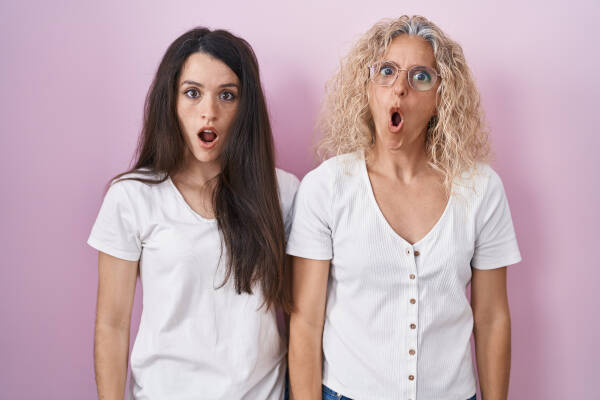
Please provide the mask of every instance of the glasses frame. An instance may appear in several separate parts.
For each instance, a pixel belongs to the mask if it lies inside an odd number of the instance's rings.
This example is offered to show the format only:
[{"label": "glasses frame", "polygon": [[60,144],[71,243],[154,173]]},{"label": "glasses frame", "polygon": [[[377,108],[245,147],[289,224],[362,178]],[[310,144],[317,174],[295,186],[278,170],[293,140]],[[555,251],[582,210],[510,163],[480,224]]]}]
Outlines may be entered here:
[{"label": "glasses frame", "polygon": [[[441,80],[441,77],[438,71],[433,68],[426,66],[419,65],[413,66],[409,68],[403,69],[399,65],[392,61],[383,61],[376,63],[369,67],[369,78],[375,85],[387,87],[393,86],[397,79],[401,71],[407,71],[407,80],[410,87],[415,90],[422,92],[432,90],[439,79]],[[431,73],[432,82],[431,84],[431,88],[423,90],[414,87],[409,78],[411,71],[418,68],[426,70]],[[376,69],[383,64],[390,64],[394,66],[396,70],[395,75],[391,83],[387,84],[383,84],[375,82]]]}]

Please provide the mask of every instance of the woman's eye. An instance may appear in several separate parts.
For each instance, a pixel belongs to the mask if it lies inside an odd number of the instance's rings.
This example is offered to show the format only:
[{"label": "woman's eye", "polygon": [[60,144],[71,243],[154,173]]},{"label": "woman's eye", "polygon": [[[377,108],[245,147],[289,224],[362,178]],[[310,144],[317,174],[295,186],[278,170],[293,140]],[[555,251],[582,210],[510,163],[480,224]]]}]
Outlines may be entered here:
[{"label": "woman's eye", "polygon": [[413,76],[413,80],[420,82],[429,82],[431,79],[431,77],[429,73],[425,71],[417,71]]},{"label": "woman's eye", "polygon": [[385,76],[389,76],[393,75],[395,71],[393,67],[388,65],[385,65],[380,68],[380,75]]},{"label": "woman's eye", "polygon": [[188,89],[183,93],[188,97],[194,99],[199,97],[200,96],[200,92],[196,89]]},{"label": "woman's eye", "polygon": [[235,94],[229,91],[223,91],[225,92],[221,92],[220,97],[221,100],[228,101],[233,101],[235,98]]}]

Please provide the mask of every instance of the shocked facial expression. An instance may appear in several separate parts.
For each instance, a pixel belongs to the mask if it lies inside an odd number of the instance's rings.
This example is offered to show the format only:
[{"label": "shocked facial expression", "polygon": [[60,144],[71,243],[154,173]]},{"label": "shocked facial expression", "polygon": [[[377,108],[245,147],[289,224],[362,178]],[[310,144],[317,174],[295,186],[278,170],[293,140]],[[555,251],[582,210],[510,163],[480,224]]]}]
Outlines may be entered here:
[{"label": "shocked facial expression", "polygon": [[225,63],[205,53],[194,53],[187,59],[182,68],[177,89],[177,116],[189,151],[197,161],[206,163],[217,162],[236,114],[239,102],[240,84],[238,77]]},{"label": "shocked facial expression", "polygon": [[[439,79],[431,89],[426,91],[418,91],[409,85],[407,74],[412,67],[427,67],[435,70],[435,59],[431,44],[421,37],[403,34],[393,39],[386,52],[382,61],[390,62],[400,67],[397,78],[391,86],[381,86],[370,80],[368,84],[369,105],[375,128],[376,143],[390,149],[400,148],[404,144],[423,139],[427,129],[428,123],[436,112],[437,90],[439,86]],[[415,75],[412,79],[423,79],[425,75]],[[375,73],[385,73],[388,71],[375,71]],[[419,82],[415,81],[413,85],[418,87]]]}]

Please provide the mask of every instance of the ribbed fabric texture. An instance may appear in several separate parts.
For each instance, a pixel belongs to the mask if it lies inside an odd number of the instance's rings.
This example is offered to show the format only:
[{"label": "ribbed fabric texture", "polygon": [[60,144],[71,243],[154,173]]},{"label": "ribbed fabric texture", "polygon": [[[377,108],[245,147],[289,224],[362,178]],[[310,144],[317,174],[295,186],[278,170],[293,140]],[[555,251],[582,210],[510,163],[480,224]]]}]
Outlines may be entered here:
[{"label": "ribbed fabric texture", "polygon": [[380,399],[445,400],[468,399],[475,393],[476,387],[469,342],[473,324],[472,312],[466,294],[466,288],[471,278],[471,268],[495,268],[516,263],[520,258],[509,209],[500,179],[488,165],[481,165],[468,177],[454,186],[454,191],[442,216],[429,233],[417,243],[410,245],[392,229],[379,209],[372,191],[363,157],[356,153],[330,159],[308,174],[301,183],[295,202],[293,223],[287,250],[289,254],[310,259],[331,260],[323,341],[323,383],[343,395],[357,400]]}]

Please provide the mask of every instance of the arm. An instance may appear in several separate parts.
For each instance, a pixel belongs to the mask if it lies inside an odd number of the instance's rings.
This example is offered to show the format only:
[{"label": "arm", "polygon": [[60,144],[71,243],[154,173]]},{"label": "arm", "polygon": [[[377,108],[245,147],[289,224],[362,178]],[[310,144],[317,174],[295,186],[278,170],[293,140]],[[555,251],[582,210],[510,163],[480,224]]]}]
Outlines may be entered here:
[{"label": "arm", "polygon": [[474,332],[476,355],[479,379],[482,396],[484,400],[506,400],[508,395],[511,351],[511,327],[506,285],[506,267],[488,270],[473,269],[471,288],[471,301],[474,317]]},{"label": "arm", "polygon": [[99,275],[94,350],[94,362],[99,400],[124,399],[128,363],[130,322],[138,269],[138,262],[123,260],[99,251],[98,265]]},{"label": "arm", "polygon": [[321,385],[322,379],[322,336],[324,323],[327,287],[330,260],[314,260],[297,257],[293,257],[292,268],[293,272],[292,285],[294,308],[290,318],[289,366],[291,393],[294,399],[298,400],[321,399],[322,393]]}]

